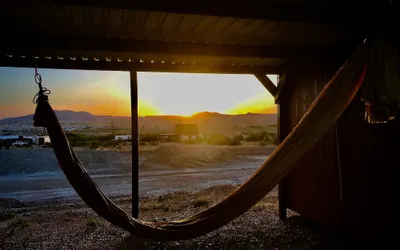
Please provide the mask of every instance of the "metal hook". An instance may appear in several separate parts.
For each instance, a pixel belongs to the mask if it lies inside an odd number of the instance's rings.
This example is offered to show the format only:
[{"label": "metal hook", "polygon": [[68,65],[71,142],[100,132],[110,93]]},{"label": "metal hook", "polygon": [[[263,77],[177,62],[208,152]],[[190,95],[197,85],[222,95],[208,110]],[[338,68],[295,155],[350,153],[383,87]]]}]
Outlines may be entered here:
[{"label": "metal hook", "polygon": [[42,82],[42,78],[41,73],[40,75],[38,71],[37,62],[35,58],[35,72],[34,79],[36,84],[38,84],[39,91],[38,94],[43,94],[44,90],[43,89]]}]

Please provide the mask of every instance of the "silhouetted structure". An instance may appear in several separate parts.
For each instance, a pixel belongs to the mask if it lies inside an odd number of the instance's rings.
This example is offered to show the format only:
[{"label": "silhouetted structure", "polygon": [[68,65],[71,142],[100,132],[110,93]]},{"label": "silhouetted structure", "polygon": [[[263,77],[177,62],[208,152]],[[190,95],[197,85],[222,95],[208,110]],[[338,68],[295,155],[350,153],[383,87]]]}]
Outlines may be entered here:
[{"label": "silhouetted structure", "polygon": [[196,124],[176,124],[175,129],[175,135],[178,136],[178,137],[181,142],[189,142],[193,140],[197,140],[199,135],[198,132],[198,128]]}]

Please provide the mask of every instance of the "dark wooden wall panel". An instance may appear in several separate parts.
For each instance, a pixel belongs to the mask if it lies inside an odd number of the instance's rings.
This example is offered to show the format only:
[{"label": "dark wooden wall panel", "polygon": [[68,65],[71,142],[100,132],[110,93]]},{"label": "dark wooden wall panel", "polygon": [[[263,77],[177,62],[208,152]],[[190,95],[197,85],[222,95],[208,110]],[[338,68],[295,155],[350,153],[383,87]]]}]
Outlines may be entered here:
[{"label": "dark wooden wall panel", "polygon": [[[299,160],[294,168],[285,179],[282,183],[283,194],[286,207],[299,213],[303,216],[319,222],[329,227],[335,227],[340,213],[338,205],[340,197],[339,177],[338,173],[336,149],[336,140],[334,128],[322,138]],[[305,73],[302,71],[290,74],[287,84],[291,85],[283,97],[281,105],[287,105],[286,113],[281,112],[281,116],[286,118],[288,129],[287,133],[296,126],[314,100],[330,78],[334,71],[321,71],[320,75],[313,73]]]},{"label": "dark wooden wall panel", "polygon": [[[282,193],[280,199],[286,207],[295,211],[301,215],[329,228],[336,228],[349,233],[353,236],[362,238],[382,235],[386,237],[395,233],[392,228],[400,222],[398,212],[400,207],[398,200],[400,192],[400,119],[384,124],[368,124],[364,119],[364,105],[357,96],[339,119],[335,127],[316,143],[298,162],[281,184]],[[293,129],[334,71],[322,71],[315,73],[305,73],[300,70],[288,76],[286,83],[288,86],[280,101],[281,137],[284,138]],[[338,173],[341,166],[341,175]],[[335,139],[338,132],[338,140]]]},{"label": "dark wooden wall panel", "polygon": [[391,230],[393,226],[399,223],[399,217],[396,212],[399,208],[398,202],[398,198],[400,191],[399,187],[400,147],[398,146],[400,141],[400,119],[384,124],[369,124],[364,121],[364,108],[362,102],[355,100],[342,116],[338,122],[339,134],[339,143],[342,161],[344,198],[343,199],[343,220],[342,227],[353,232],[357,232],[363,237],[375,236],[377,232],[388,234],[396,232]]}]

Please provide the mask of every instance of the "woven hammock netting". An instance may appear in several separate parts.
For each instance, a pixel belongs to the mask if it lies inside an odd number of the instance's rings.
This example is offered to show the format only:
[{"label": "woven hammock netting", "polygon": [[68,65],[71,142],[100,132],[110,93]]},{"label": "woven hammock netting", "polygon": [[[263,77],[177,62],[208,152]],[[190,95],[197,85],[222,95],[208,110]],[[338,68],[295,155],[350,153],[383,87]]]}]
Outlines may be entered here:
[{"label": "woven hammock netting", "polygon": [[368,108],[367,116],[368,120],[373,122],[377,121],[382,122],[392,119],[397,113],[398,99],[400,95],[400,87],[397,76],[397,58],[393,54],[394,47],[388,47],[385,39],[377,38],[370,44],[364,42],[337,72],[324,88],[299,123],[263,164],[240,186],[218,204],[183,220],[164,222],[145,222],[132,217],[113,202],[102,192],[88,174],[83,165],[70,145],[50,104],[46,95],[42,94],[38,98],[33,125],[46,128],[52,144],[53,149],[62,170],[72,186],[85,203],[99,215],[111,223],[139,237],[160,241],[181,240],[197,237],[208,233],[228,223],[244,213],[259,201],[273,189],[291,169],[303,154],[320,138],[331,129],[333,125],[347,107],[360,92]]}]

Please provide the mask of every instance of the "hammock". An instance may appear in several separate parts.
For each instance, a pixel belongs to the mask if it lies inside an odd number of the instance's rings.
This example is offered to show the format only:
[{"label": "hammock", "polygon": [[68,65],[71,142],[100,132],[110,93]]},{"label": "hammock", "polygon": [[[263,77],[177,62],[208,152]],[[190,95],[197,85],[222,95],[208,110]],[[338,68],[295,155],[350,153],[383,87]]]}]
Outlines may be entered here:
[{"label": "hammock", "polygon": [[132,217],[109,199],[98,187],[88,174],[83,165],[70,145],[54,112],[48,101],[48,97],[44,94],[39,94],[34,119],[34,125],[46,127],[56,156],[63,171],[70,183],[85,203],[99,215],[111,223],[137,236],[159,241],[180,240],[188,239],[200,236],[219,228],[244,213],[259,201],[275,187],[309,148],[330,129],[334,123],[354,98],[363,82],[366,69],[366,46],[363,44],[336,74],[321,92],[302,119],[295,128],[252,176],[222,201],[214,206],[183,220],[164,222],[144,222]]}]

